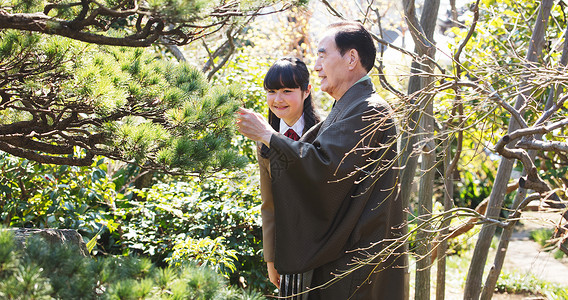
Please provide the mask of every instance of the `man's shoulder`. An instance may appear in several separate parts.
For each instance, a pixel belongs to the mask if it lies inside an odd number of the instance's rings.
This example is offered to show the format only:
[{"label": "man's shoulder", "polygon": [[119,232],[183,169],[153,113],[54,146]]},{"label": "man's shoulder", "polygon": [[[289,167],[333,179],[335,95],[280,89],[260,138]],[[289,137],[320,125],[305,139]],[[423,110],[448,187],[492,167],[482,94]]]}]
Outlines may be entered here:
[{"label": "man's shoulder", "polygon": [[353,91],[351,95],[351,102],[365,102],[373,104],[383,105],[387,103],[376,91],[375,87],[370,78],[363,81],[357,83],[352,87]]},{"label": "man's shoulder", "polygon": [[375,92],[369,94],[354,101],[355,106],[360,110],[366,111],[367,110],[388,110],[388,111],[392,110],[391,106],[388,102]]},{"label": "man's shoulder", "polygon": [[385,108],[390,110],[391,109],[391,105],[382,97],[375,92],[370,95],[370,97],[366,100],[369,104],[369,106]]},{"label": "man's shoulder", "polygon": [[388,102],[381,97],[376,91],[370,79],[358,83],[353,86],[352,90],[349,91],[345,98],[339,101],[347,101],[341,107],[339,117],[352,116],[356,114],[364,114],[370,111],[380,111],[391,112],[392,110]]}]

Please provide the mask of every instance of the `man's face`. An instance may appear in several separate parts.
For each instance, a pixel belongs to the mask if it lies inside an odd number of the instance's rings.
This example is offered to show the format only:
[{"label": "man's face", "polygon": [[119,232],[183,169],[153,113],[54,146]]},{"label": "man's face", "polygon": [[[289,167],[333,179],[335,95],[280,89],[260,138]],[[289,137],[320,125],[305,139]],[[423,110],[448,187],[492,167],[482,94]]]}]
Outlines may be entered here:
[{"label": "man's face", "polygon": [[332,32],[325,35],[321,40],[318,46],[318,57],[315,63],[315,67],[314,68],[321,80],[321,87],[322,91],[326,92],[336,100],[340,98],[345,93],[346,77],[348,70],[348,62],[346,58],[342,56],[337,48],[335,41],[334,33]]}]

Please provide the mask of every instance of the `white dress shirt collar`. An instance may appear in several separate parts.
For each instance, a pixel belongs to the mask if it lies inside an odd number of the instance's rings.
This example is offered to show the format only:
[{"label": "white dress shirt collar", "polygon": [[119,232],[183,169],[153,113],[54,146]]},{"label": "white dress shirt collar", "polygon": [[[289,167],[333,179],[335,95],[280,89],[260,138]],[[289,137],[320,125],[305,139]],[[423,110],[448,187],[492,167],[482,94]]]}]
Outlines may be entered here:
[{"label": "white dress shirt collar", "polygon": [[303,113],[299,119],[298,119],[294,125],[290,126],[287,125],[283,119],[280,119],[280,122],[279,131],[282,135],[283,134],[290,128],[294,130],[300,138],[303,134],[304,127],[305,123],[304,119],[304,115]]}]

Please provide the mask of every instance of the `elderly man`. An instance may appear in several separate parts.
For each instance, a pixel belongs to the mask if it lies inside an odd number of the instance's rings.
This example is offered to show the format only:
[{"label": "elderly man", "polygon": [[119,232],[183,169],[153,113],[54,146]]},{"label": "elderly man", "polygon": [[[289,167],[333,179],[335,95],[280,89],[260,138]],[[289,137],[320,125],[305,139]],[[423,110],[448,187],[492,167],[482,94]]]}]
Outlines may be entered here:
[{"label": "elderly man", "polygon": [[[247,137],[263,143],[271,148],[270,162],[276,226],[275,241],[275,267],[280,274],[304,273],[303,282],[310,292],[303,294],[302,299],[403,299],[404,290],[403,246],[387,256],[375,254],[383,251],[398,234],[403,220],[401,201],[397,200],[396,131],[390,106],[376,94],[368,73],[374,65],[376,49],[370,34],[359,23],[343,22],[330,25],[319,44],[315,68],[321,80],[321,89],[335,99],[336,103],[326,119],[304,135],[299,141],[294,141],[274,131],[261,115],[242,108],[237,121],[239,131]],[[361,261],[370,257],[376,259],[361,265]]]}]

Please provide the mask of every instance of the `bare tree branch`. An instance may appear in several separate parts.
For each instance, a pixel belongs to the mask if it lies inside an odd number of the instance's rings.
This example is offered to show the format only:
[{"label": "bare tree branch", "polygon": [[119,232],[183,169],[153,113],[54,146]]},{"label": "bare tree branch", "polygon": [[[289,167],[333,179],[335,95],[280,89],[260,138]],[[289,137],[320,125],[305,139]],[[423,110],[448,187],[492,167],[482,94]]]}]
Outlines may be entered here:
[{"label": "bare tree branch", "polygon": [[[157,11],[150,7],[146,7],[147,3],[141,3],[137,1],[125,1],[112,8],[107,7],[94,0],[81,0],[81,2],[67,4],[46,4],[43,12],[31,13],[13,13],[0,9],[0,28],[22,30],[62,36],[85,42],[106,45],[136,47],[146,47],[156,42],[162,41],[168,44],[184,45],[216,32],[221,28],[232,25],[235,18],[247,18],[280,12],[289,9],[296,2],[292,1],[272,1],[283,4],[278,8],[264,11],[260,10],[274,3],[267,2],[249,10],[242,10],[237,1],[232,1],[213,8],[206,14],[191,14],[187,16],[181,16],[161,11]],[[81,10],[71,21],[47,15],[53,10],[62,10],[74,6],[82,6]],[[127,23],[121,26],[132,26],[134,32],[129,35],[117,36],[107,33],[116,23]],[[171,30],[163,30],[167,25],[174,25]],[[135,24],[129,24],[128,18],[135,19]],[[98,28],[94,31],[91,27]]]}]

